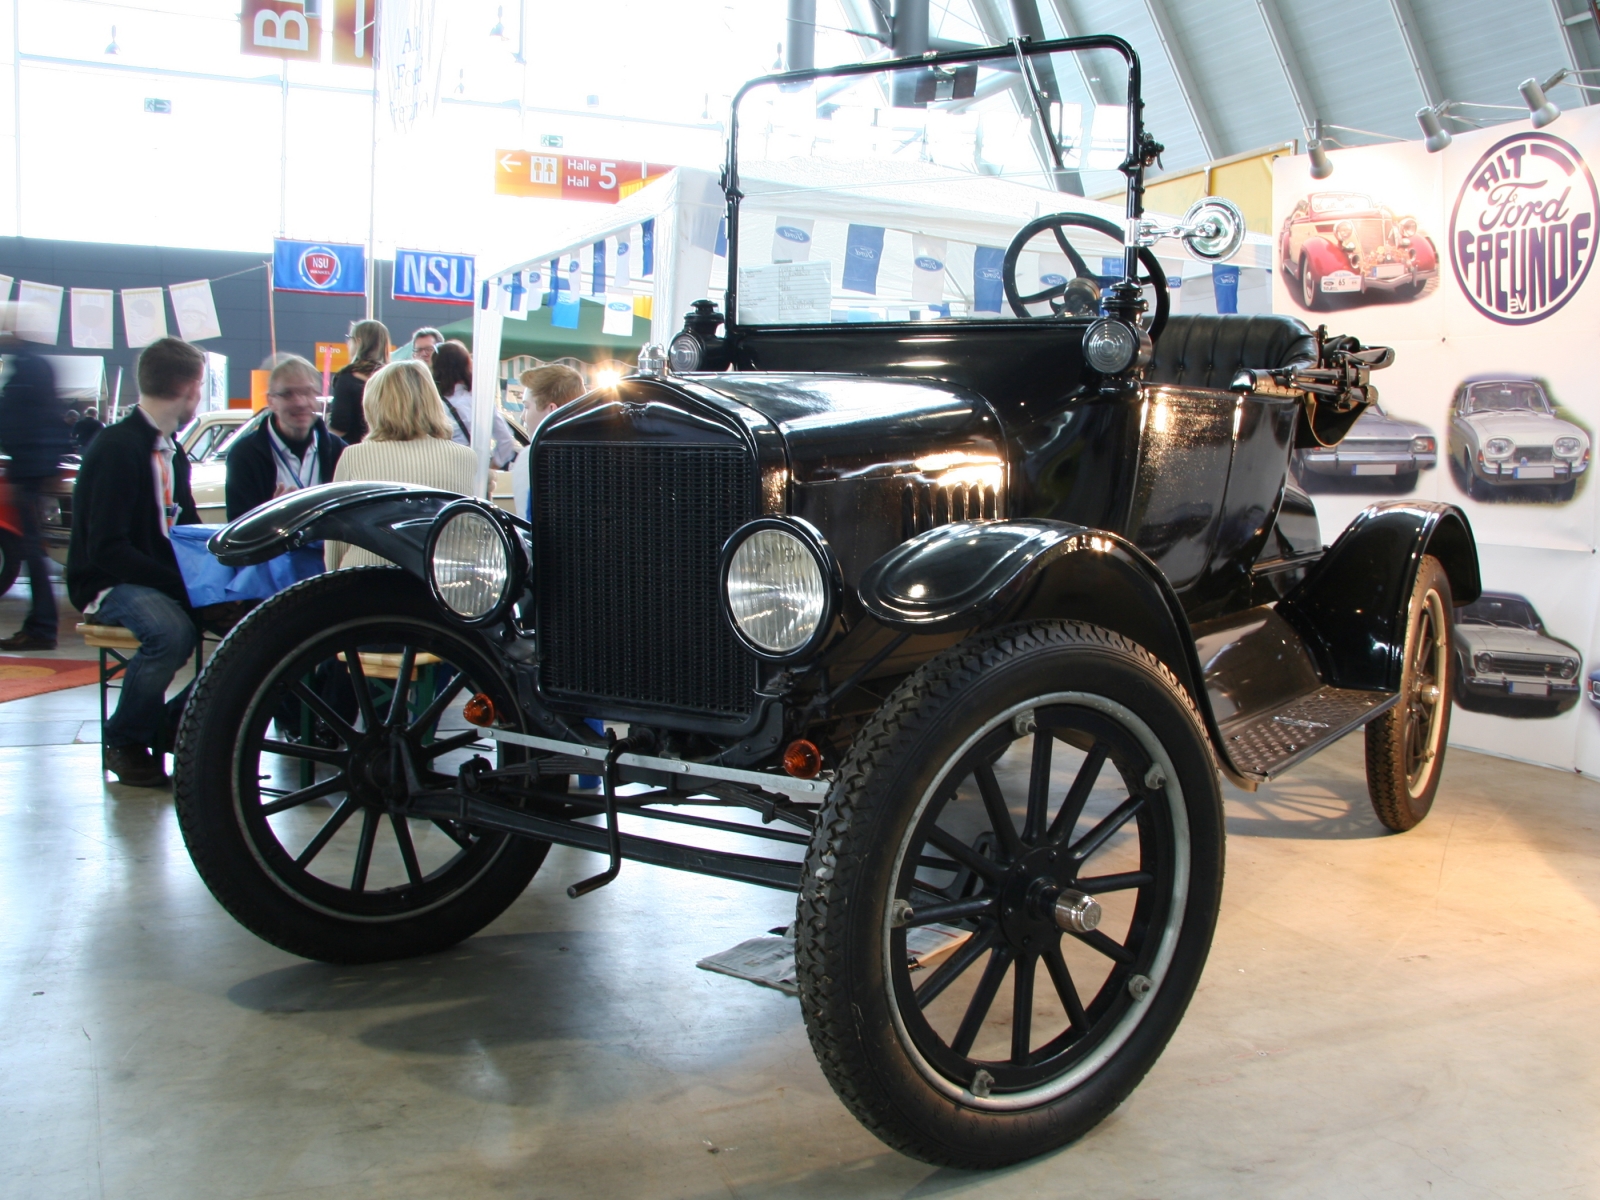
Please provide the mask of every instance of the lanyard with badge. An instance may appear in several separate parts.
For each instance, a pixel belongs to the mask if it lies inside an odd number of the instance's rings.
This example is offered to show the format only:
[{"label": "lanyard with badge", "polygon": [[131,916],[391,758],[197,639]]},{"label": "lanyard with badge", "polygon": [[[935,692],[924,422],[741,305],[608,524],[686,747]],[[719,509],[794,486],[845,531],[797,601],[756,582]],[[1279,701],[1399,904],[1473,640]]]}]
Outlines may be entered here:
[{"label": "lanyard with badge", "polygon": [[[276,459],[287,471],[294,482],[297,489],[304,489],[307,485],[303,480],[295,460],[279,443],[269,429],[269,443]],[[316,450],[317,434],[313,431],[308,455],[314,455]]]}]

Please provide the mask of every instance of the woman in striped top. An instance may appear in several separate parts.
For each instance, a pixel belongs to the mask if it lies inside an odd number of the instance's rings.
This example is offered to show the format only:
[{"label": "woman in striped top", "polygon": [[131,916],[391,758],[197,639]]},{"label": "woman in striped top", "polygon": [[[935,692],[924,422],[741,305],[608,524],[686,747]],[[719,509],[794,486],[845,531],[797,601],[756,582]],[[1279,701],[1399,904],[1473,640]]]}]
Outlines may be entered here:
[{"label": "woman in striped top", "polygon": [[[428,371],[419,361],[405,360],[382,367],[367,382],[362,407],[369,431],[365,440],[346,449],[334,471],[334,482],[371,481],[411,483],[469,496],[473,490],[477,466],[476,455],[467,447],[454,443],[444,404]],[[324,543],[327,569],[363,565],[391,565],[386,559],[346,543],[331,541]]]}]

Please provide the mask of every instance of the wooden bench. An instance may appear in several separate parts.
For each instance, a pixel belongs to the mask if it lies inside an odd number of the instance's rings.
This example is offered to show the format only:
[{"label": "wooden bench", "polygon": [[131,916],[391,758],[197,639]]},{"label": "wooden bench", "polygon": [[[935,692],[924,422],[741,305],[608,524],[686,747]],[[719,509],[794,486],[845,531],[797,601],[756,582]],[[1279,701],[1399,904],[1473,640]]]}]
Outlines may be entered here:
[{"label": "wooden bench", "polygon": [[[98,649],[102,771],[105,757],[104,727],[108,717],[109,690],[113,680],[124,673],[129,662],[140,647],[140,641],[132,631],[122,626],[97,624],[86,620],[75,627],[86,645]],[[195,659],[195,675],[199,674],[203,666],[204,635],[196,638]]]}]

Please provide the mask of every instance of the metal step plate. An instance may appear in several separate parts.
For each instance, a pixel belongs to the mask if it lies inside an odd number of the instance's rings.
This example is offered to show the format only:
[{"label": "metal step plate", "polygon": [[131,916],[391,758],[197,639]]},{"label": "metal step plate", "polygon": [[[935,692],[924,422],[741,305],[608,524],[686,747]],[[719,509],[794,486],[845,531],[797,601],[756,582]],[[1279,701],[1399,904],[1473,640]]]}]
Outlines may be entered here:
[{"label": "metal step plate", "polygon": [[1268,780],[1375,717],[1397,701],[1397,695],[1324,686],[1298,697],[1279,710],[1255,714],[1241,721],[1220,726],[1227,755],[1242,773]]}]

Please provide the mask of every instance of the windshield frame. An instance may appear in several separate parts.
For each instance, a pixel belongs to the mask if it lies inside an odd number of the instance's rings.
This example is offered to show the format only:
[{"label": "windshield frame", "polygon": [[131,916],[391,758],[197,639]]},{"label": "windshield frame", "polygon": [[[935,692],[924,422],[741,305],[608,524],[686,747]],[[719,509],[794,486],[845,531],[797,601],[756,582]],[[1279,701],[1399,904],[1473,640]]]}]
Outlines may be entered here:
[{"label": "windshield frame", "polygon": [[[1033,42],[1030,38],[1011,38],[1003,45],[979,49],[927,53],[923,55],[771,74],[748,80],[732,98],[726,160],[721,180],[727,203],[727,280],[723,309],[729,330],[736,327],[739,244],[739,204],[743,198],[738,175],[738,144],[740,104],[747,93],[758,87],[934,67],[941,67],[1056,53],[1107,50],[1120,54],[1127,65],[1127,131],[1126,156],[1120,169],[1126,178],[1126,228],[1124,232],[1123,279],[1136,279],[1138,247],[1135,232],[1143,214],[1144,166],[1141,150],[1145,141],[1141,94],[1141,69],[1138,54],[1128,42],[1111,34]],[[1042,130],[1048,144],[1054,144],[1049,128]]]}]

